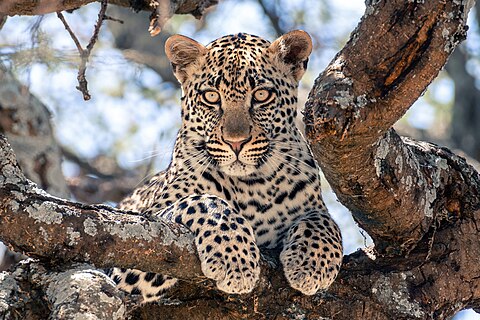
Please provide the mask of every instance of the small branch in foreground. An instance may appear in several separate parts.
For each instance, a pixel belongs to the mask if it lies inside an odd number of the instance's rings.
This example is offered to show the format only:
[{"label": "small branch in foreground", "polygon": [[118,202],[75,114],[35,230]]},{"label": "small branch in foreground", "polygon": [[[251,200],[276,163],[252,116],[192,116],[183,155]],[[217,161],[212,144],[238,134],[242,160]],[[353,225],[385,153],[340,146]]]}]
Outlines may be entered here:
[{"label": "small branch in foreground", "polygon": [[78,39],[74,33],[69,26],[66,20],[61,12],[57,12],[57,15],[64,25],[65,29],[67,30],[75,44],[80,55],[81,61],[79,67],[77,78],[79,85],[75,88],[81,92],[82,92],[84,100],[90,100],[91,96],[88,90],[88,83],[85,75],[86,69],[86,65],[90,56],[92,50],[98,38],[98,35],[102,24],[105,19],[113,19],[105,15],[107,7],[108,0],[103,0],[101,4],[101,8],[98,15],[98,19],[94,28],[93,34],[86,48],[87,49],[83,49]]}]

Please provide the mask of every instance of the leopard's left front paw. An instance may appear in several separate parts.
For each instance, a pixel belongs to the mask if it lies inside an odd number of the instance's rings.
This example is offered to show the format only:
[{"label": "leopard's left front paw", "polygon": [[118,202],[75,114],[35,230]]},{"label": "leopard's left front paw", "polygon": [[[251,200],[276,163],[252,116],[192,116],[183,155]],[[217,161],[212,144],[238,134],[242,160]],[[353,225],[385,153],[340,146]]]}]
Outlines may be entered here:
[{"label": "leopard's left front paw", "polygon": [[327,289],[335,279],[339,272],[342,259],[342,253],[341,240],[337,233],[327,234],[311,227],[311,223],[301,222],[293,228],[290,233],[287,241],[280,255],[280,260],[283,266],[285,275],[291,287],[301,292],[306,295],[312,295],[321,290]]}]

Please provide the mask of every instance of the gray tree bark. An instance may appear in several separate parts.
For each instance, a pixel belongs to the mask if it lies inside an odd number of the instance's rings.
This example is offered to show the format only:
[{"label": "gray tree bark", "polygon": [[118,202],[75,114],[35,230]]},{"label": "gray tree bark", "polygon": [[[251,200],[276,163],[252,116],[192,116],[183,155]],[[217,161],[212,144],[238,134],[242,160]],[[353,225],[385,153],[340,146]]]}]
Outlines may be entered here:
[{"label": "gray tree bark", "polygon": [[[63,1],[51,0],[5,0],[0,3],[0,14],[5,14],[10,16],[19,15],[39,15],[58,12],[58,11],[73,10],[93,2],[101,2],[101,0],[67,0]],[[137,11],[143,10],[148,11],[155,11],[159,6],[163,10],[168,11],[168,18],[175,14],[191,14],[197,17],[202,15],[205,9],[217,3],[217,0],[192,0],[150,1],[140,0],[136,1],[120,0],[110,0],[109,3],[117,6],[131,8]]]},{"label": "gray tree bark", "polygon": [[[64,299],[57,288],[69,290],[77,285],[71,275],[78,273],[96,283],[107,280],[94,274],[84,264],[71,271],[71,262],[85,262],[100,267],[112,266],[136,267],[146,271],[161,271],[181,279],[180,284],[170,295],[169,303],[149,305],[133,310],[121,293],[108,285],[101,287],[111,299],[103,309],[111,310],[108,316],[154,319],[232,319],[243,318],[314,319],[323,318],[346,319],[446,319],[465,307],[480,308],[480,174],[462,158],[439,146],[401,138],[391,128],[437,75],[456,46],[465,36],[467,14],[473,5],[473,1],[431,0],[408,2],[399,0],[368,2],[365,14],[346,45],[315,82],[305,109],[306,133],[322,169],[341,202],[349,208],[357,222],[372,236],[376,247],[345,256],[340,276],[328,291],[311,297],[303,296],[288,287],[279,266],[276,252],[265,252],[260,282],[252,294],[230,296],[216,290],[210,281],[202,277],[190,236],[182,228],[146,219],[136,213],[120,211],[103,206],[88,206],[50,197],[31,185],[23,176],[5,139],[0,139],[0,238],[13,246],[28,252],[41,261],[28,264],[24,272],[6,274],[0,284],[0,303],[0,314],[38,314],[40,310],[57,315]],[[101,292],[90,299],[80,288],[71,292],[79,298],[65,304],[75,313],[86,308],[94,315]],[[33,299],[36,294],[44,299]]]}]

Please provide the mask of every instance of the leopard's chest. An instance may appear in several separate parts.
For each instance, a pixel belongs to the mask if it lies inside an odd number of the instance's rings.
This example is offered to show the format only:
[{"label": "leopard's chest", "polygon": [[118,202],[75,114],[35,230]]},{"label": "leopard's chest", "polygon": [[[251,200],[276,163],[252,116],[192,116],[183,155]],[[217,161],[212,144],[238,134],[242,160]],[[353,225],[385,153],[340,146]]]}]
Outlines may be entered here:
[{"label": "leopard's chest", "polygon": [[255,233],[258,245],[268,247],[276,247],[285,235],[289,228],[296,220],[307,212],[313,211],[316,203],[322,200],[318,197],[319,193],[315,193],[313,184],[303,184],[301,180],[280,185],[268,184],[256,188],[252,188],[246,193],[235,194],[236,200],[233,205],[238,204],[239,211],[250,223]]},{"label": "leopard's chest", "polygon": [[320,194],[320,185],[317,172],[311,171],[309,175],[295,176],[288,172],[280,171],[269,177],[253,178],[229,178],[215,172],[211,172],[197,181],[203,192],[221,197],[231,204],[236,210],[248,220],[255,233],[258,246],[271,247],[277,246],[295,220],[307,213],[318,208],[323,205]]},{"label": "leopard's chest", "polygon": [[298,161],[294,164],[281,164],[274,170],[264,170],[255,176],[237,177],[227,176],[213,167],[202,168],[201,172],[191,171],[189,166],[185,166],[178,162],[173,164],[168,173],[169,178],[162,188],[157,191],[155,197],[155,207],[162,208],[184,197],[195,194],[208,194],[215,195],[225,200],[242,215],[248,220],[254,231],[258,245],[271,248],[277,246],[295,221],[306,213],[324,208],[323,202],[321,198],[320,181],[318,168],[313,163],[312,157],[302,161]]}]

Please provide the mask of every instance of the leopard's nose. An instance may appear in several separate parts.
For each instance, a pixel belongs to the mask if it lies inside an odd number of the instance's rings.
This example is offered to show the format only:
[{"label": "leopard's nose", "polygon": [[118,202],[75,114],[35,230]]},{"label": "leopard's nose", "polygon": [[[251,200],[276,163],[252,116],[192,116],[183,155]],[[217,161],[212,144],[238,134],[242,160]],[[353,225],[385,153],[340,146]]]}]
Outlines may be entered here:
[{"label": "leopard's nose", "polygon": [[233,138],[224,139],[225,143],[227,143],[231,148],[237,156],[240,152],[244,145],[250,141],[252,137],[250,136],[246,138],[243,137]]}]

